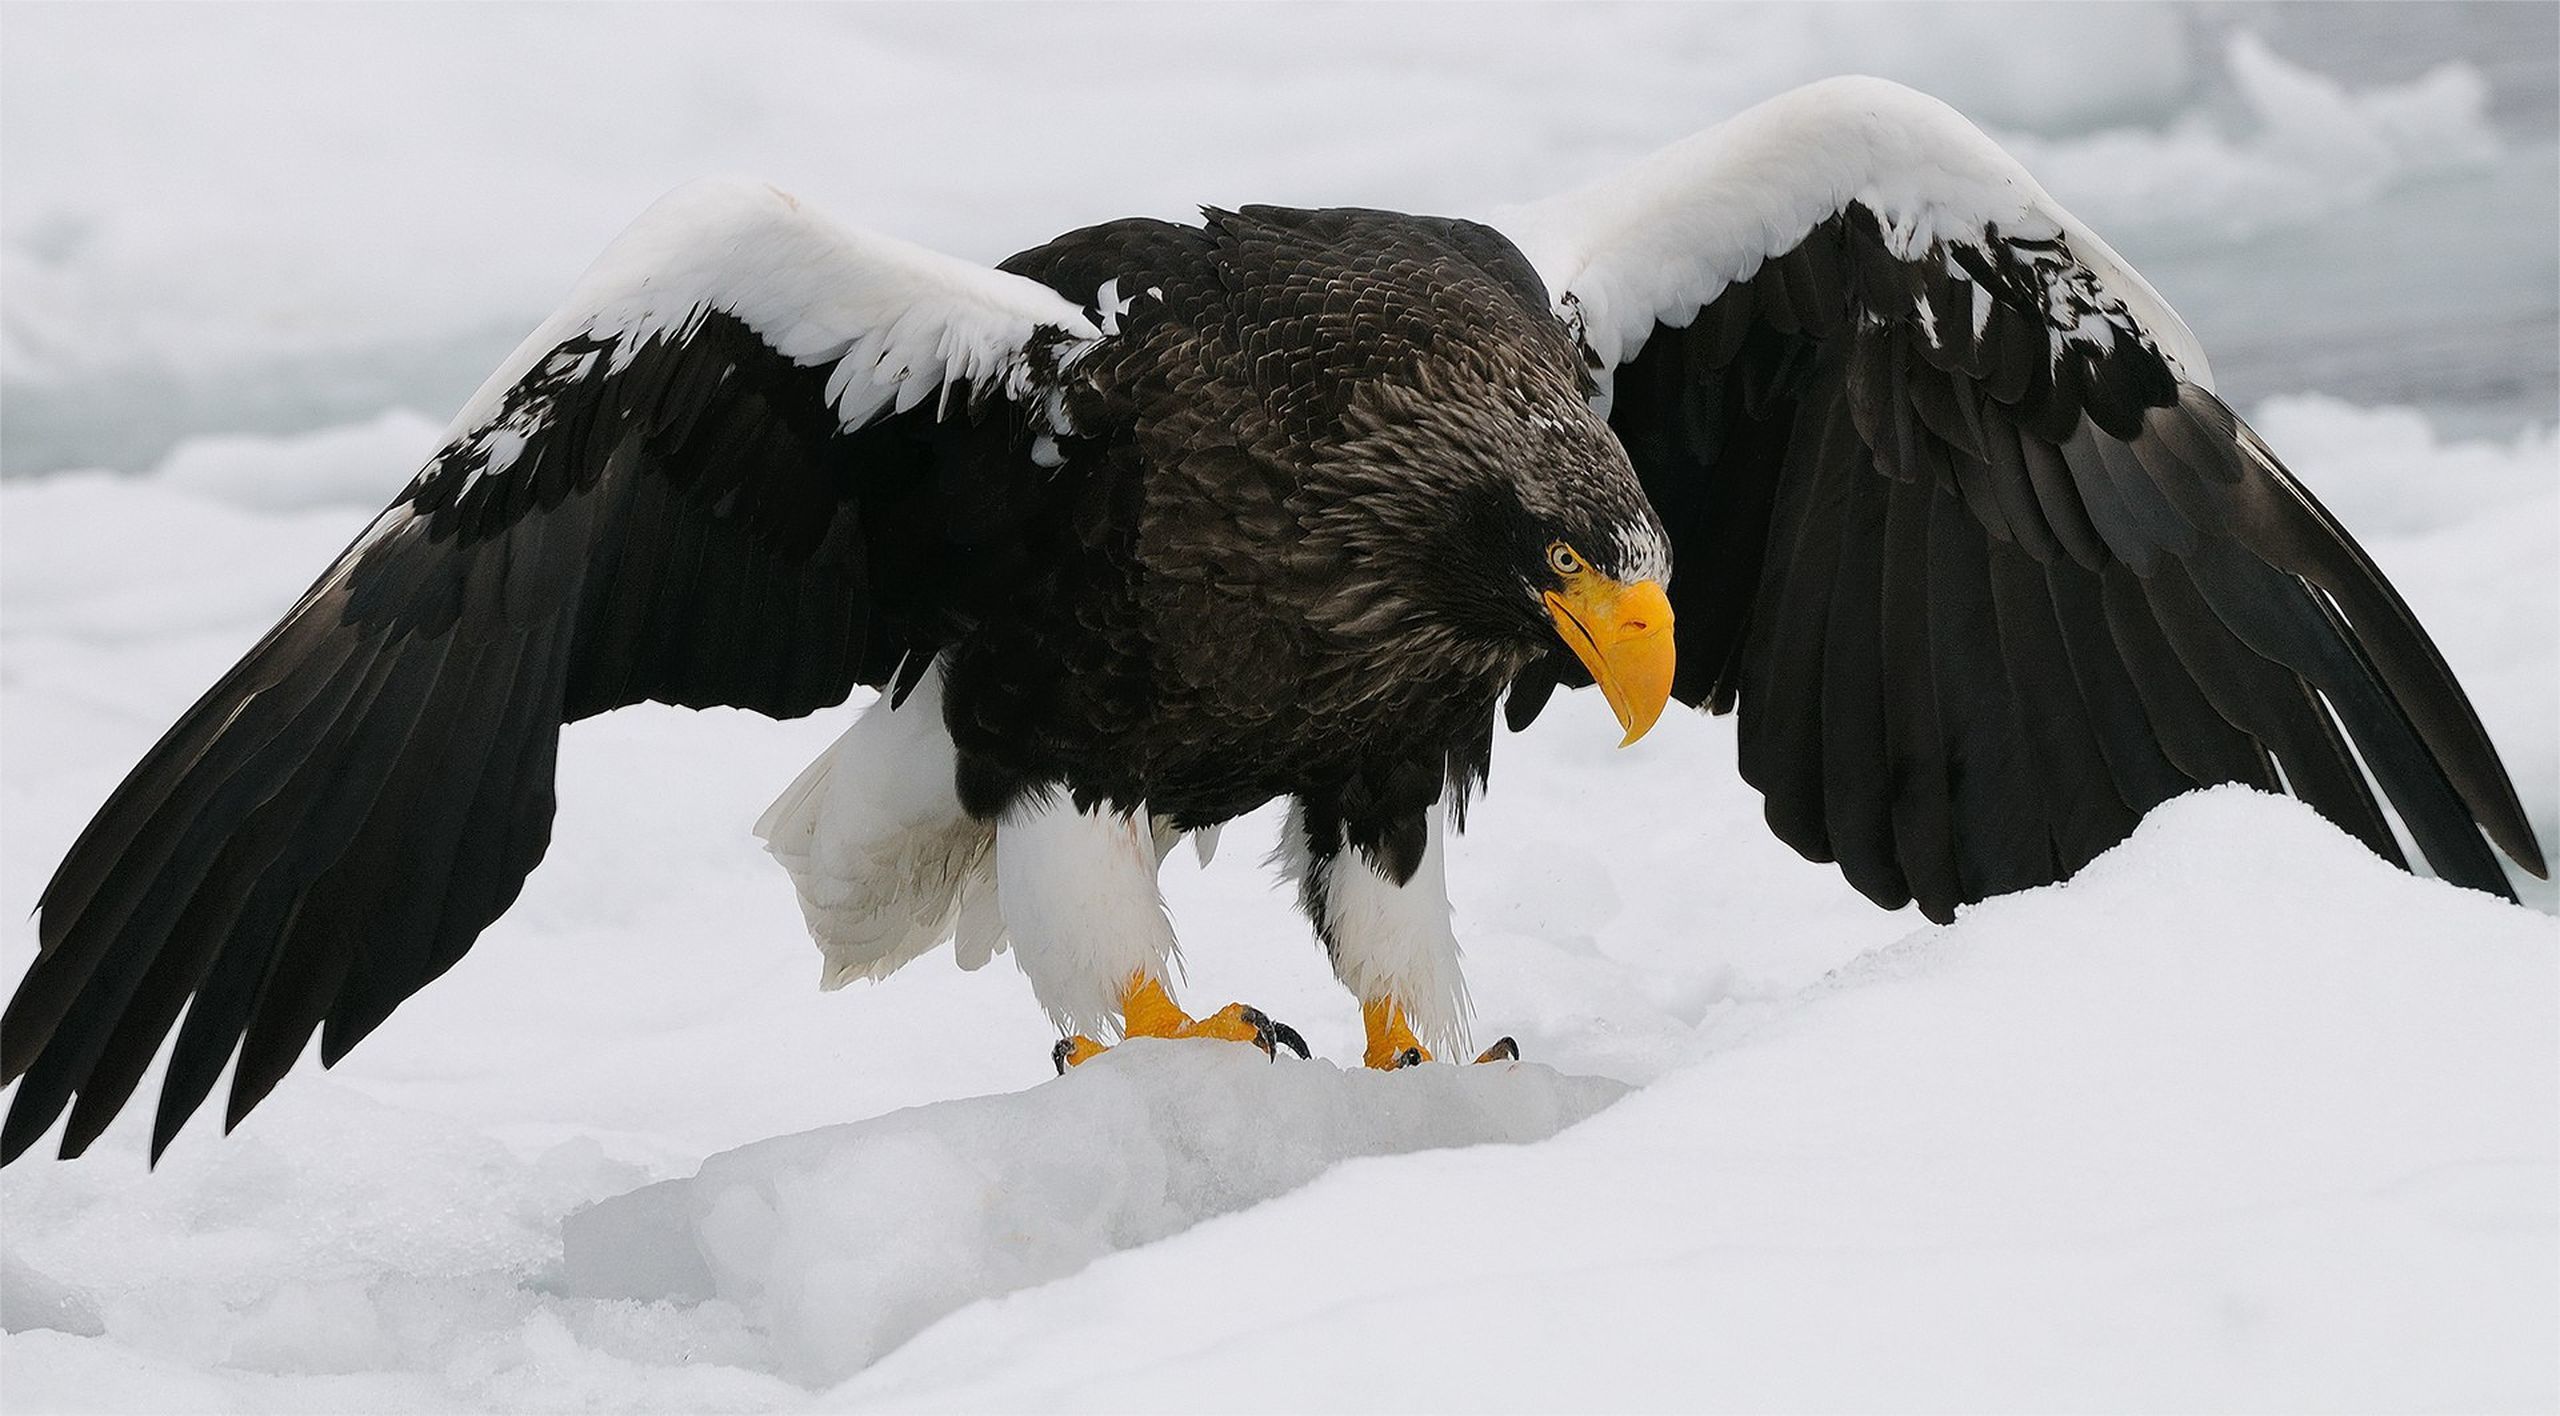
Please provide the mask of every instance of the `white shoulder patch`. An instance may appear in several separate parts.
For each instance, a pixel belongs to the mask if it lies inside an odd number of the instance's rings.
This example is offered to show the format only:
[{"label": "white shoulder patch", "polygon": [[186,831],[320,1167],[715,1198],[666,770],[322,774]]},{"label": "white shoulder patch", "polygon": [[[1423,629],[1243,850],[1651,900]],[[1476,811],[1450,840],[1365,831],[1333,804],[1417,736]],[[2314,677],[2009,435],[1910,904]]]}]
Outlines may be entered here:
[{"label": "white shoulder patch", "polygon": [[1857,202],[1876,212],[1894,253],[1910,258],[1944,242],[1984,242],[1995,225],[2003,237],[2062,238],[2090,279],[2125,310],[2188,381],[2210,388],[2210,369],[2192,332],[2151,286],[2046,192],[2017,161],[1946,103],[1893,82],[1843,76],[1790,91],[1651,155],[1619,174],[1558,197],[1497,212],[1490,221],[1523,249],[1560,305],[1572,296],[1585,343],[1607,369],[1633,356],[1657,322],[1683,327],[1730,284],[1753,276],[1764,261],[1791,248],[1813,227]]},{"label": "white shoulder patch", "polygon": [[487,434],[505,406],[507,392],[566,341],[579,336],[609,338],[617,368],[654,334],[688,330],[710,311],[740,319],[783,356],[803,365],[835,364],[827,391],[844,426],[858,427],[889,407],[911,409],[959,379],[1018,398],[1030,392],[1028,348],[1043,328],[1087,344],[1104,336],[1076,305],[1036,282],[881,235],[839,225],[770,185],[741,179],[708,179],[679,188],[657,202],[608,247],[557,310],[484,383],[448,428],[448,443]]}]

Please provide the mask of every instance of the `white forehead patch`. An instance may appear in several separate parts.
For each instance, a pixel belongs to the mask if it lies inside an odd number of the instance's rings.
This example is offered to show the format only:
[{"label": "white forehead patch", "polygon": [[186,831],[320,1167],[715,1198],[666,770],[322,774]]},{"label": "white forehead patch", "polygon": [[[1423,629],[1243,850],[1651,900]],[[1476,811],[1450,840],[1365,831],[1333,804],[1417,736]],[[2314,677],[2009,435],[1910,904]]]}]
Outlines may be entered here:
[{"label": "white forehead patch", "polygon": [[1638,523],[1621,523],[1612,529],[1614,563],[1620,570],[1622,579],[1630,583],[1650,579],[1668,587],[1671,574],[1671,566],[1667,548],[1658,533],[1648,524]]}]

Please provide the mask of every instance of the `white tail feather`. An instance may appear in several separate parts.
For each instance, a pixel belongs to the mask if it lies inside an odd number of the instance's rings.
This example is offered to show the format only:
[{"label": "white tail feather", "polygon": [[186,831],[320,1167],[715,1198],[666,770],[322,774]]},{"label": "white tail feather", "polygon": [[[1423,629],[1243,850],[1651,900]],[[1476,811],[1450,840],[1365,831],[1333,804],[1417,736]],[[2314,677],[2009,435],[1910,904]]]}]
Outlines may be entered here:
[{"label": "white tail feather", "polygon": [[[791,876],[810,932],[824,957],[820,986],[835,989],[857,978],[881,978],[954,936],[968,900],[993,893],[992,828],[963,811],[953,789],[954,752],[942,721],[938,670],[896,710],[877,702],[782,793],[754,828]],[[961,962],[975,968],[1006,945],[999,917],[990,930],[979,909]]]}]

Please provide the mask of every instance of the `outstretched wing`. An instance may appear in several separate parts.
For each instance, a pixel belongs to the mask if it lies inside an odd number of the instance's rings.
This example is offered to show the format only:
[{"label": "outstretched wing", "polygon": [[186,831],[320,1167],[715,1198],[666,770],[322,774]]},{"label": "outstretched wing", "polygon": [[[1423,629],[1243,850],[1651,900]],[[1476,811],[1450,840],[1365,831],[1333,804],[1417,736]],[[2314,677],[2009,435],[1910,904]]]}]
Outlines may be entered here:
[{"label": "outstretched wing", "polygon": [[2214,393],[2202,351],[2161,298],[1987,138],[1942,103],[1881,80],[1842,78],[1783,95],[1599,185],[1496,221],[1530,256],[1583,341],[1612,421],[1674,541],[1682,700],[1740,714],[1739,760],[1778,835],[1888,907],[1914,899],[1942,921],[1961,903],[2069,876],[2171,795],[2222,781],[2293,792],[2395,863],[2405,864],[2367,775],[2442,878],[2513,898],[2482,832],[2530,872],[2546,868],[2503,765],[2438,651],[2370,559]]},{"label": "outstretched wing", "polygon": [[955,541],[984,542],[1007,497],[1001,486],[942,495],[942,468],[1025,485],[1046,385],[1098,333],[1077,308],[1035,283],[829,223],[772,188],[715,181],[679,189],[634,224],[460,414],[443,449],[287,614],[142,760],[79,837],[40,899],[40,954],[0,1021],[6,1076],[23,1079],[0,1134],[0,1160],[19,1155],[73,1099],[62,1154],[78,1155],[117,1113],[192,994],[161,1092],[153,1157],[200,1104],[237,1046],[228,1120],[235,1124],[289,1069],[316,1028],[332,1064],[412,993],[453,964],[512,901],[549,842],[555,746],[563,723],[644,699],[802,715],[926,660],[948,625]]}]

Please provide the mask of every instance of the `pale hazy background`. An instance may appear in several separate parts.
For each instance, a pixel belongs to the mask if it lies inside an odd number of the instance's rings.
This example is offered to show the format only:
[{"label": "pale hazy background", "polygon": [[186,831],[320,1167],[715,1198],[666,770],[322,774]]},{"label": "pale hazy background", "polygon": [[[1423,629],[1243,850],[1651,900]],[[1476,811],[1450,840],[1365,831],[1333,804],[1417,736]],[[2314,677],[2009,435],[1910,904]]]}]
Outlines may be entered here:
[{"label": "pale hazy background", "polygon": [[928,8],[16,5],[0,60],[0,473],[150,465],[182,437],[205,431],[293,431],[405,406],[442,418],[624,223],[667,187],[710,171],[748,171],[816,199],[845,219],[988,260],[1087,222],[1133,213],[1182,216],[1198,203],[1364,204],[1465,214],[1554,191],[1793,84],[1840,71],[1869,71],[1929,88],[2013,144],[2055,192],[2144,270],[2201,333],[2236,404],[2297,390],[2425,407],[2450,431],[2504,431],[2552,416],[2560,391],[2559,7],[2538,4],[1979,7],[936,6]]}]

